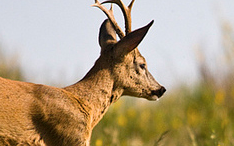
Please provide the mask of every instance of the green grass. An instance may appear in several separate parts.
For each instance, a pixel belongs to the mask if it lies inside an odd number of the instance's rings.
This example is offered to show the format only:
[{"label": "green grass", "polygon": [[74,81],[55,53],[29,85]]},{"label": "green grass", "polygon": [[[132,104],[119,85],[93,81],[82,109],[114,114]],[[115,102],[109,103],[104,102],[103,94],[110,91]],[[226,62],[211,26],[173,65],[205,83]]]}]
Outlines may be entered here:
[{"label": "green grass", "polygon": [[128,146],[135,146],[140,145],[145,146],[160,145],[190,145],[197,146],[204,145],[202,146],[234,145],[234,101],[234,87],[233,85],[229,92],[221,88],[216,90],[205,87],[208,85],[199,85],[193,92],[188,89],[184,89],[172,95],[167,95],[158,102],[150,102],[139,99],[122,99],[113,105],[101,121],[95,128],[93,132],[91,145],[100,146],[115,145]]}]

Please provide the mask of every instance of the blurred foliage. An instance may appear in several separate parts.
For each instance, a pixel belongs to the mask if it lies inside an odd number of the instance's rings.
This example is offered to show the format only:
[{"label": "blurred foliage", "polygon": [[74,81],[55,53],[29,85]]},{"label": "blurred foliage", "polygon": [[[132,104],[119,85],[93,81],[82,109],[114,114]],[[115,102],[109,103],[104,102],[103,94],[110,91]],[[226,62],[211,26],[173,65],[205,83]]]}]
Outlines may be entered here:
[{"label": "blurred foliage", "polygon": [[[212,62],[212,64],[206,60],[205,54],[198,50],[197,57],[198,71],[200,75],[200,80],[192,87],[181,86],[173,91],[173,95],[165,94],[167,96],[157,102],[146,102],[140,99],[131,99],[124,97],[114,104],[98,125],[94,129],[91,142],[91,145],[96,146],[146,146],[167,145],[179,146],[183,145],[200,146],[230,146],[234,145],[234,72],[234,32],[230,24],[224,22],[221,27],[222,29],[222,51],[217,58],[217,62]],[[215,66],[215,68],[211,70],[210,65]]]},{"label": "blurred foliage", "polygon": [[22,80],[20,81],[24,80],[23,74],[22,73],[21,68],[18,62],[17,61],[18,57],[17,56],[13,56],[9,58],[9,57],[7,58],[3,51],[4,51],[3,47],[1,45],[0,48],[0,77],[16,80]]}]

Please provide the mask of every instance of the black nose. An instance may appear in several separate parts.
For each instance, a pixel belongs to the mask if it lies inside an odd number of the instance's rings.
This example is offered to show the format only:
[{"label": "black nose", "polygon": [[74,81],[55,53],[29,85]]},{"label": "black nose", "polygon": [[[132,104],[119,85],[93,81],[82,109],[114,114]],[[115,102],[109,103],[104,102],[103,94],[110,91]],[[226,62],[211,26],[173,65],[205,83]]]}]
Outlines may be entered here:
[{"label": "black nose", "polygon": [[157,95],[155,96],[161,97],[166,91],[165,87],[162,86],[160,89],[151,91],[152,96],[153,95]]}]

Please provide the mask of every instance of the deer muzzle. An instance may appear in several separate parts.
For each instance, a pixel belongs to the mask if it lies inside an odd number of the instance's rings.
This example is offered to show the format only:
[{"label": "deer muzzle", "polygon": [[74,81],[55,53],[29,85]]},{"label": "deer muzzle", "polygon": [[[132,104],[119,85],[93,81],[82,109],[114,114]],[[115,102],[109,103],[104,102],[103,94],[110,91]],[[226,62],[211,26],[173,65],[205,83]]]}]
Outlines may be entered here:
[{"label": "deer muzzle", "polygon": [[151,92],[152,98],[151,96],[152,100],[158,100],[166,91],[165,87],[161,86],[161,88],[157,90],[152,90]]}]

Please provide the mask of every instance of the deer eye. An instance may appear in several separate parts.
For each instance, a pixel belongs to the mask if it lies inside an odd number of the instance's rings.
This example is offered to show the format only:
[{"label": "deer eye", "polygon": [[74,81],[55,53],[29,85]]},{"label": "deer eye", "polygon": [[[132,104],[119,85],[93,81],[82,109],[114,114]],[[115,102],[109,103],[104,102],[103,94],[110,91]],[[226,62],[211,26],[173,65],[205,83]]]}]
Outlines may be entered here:
[{"label": "deer eye", "polygon": [[140,68],[143,69],[145,69],[146,64],[142,63],[144,64],[140,64]]}]

